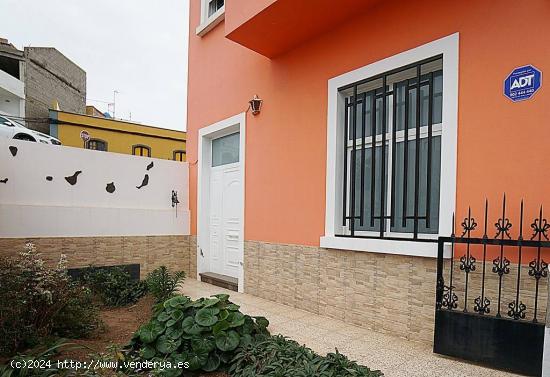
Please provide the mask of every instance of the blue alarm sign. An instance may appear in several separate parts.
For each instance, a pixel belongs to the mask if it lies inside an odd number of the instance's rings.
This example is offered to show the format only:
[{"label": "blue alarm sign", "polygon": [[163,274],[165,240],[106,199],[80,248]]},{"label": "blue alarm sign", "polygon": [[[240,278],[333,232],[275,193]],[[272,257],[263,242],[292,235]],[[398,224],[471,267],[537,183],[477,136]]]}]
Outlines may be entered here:
[{"label": "blue alarm sign", "polygon": [[526,65],[515,69],[508,75],[504,82],[504,95],[515,102],[530,99],[541,86],[542,82],[542,72],[532,65]]}]

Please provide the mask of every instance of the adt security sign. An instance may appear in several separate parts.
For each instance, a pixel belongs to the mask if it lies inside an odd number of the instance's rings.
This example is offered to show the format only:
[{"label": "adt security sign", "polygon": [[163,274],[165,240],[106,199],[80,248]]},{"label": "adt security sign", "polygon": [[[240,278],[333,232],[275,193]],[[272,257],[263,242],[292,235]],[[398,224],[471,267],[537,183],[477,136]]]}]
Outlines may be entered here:
[{"label": "adt security sign", "polygon": [[542,78],[542,72],[530,64],[525,66],[519,67],[513,70],[504,81],[504,95],[515,102],[530,99],[541,86]]}]

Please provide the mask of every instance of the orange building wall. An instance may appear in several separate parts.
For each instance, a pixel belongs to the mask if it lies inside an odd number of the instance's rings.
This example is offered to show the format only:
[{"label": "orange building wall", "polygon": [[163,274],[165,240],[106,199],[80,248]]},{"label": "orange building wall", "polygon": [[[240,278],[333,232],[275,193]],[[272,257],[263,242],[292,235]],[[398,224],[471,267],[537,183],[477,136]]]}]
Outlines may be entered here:
[{"label": "orange building wall", "polygon": [[[200,0],[191,0],[190,16],[188,124],[188,160],[190,164],[190,202],[192,217],[192,234],[196,234],[197,186],[197,148],[198,129],[246,110],[249,101],[255,93],[265,100],[260,116],[247,115],[245,191],[245,239],[319,246],[319,237],[324,234],[327,97],[327,79],[456,32],[460,33],[457,206],[459,218],[464,217],[469,204],[481,211],[486,194],[493,204],[490,215],[497,220],[502,195],[505,190],[511,210],[509,214],[513,223],[520,198],[526,199],[526,217],[534,216],[540,203],[545,204],[550,215],[550,89],[544,78],[550,69],[550,1],[532,0],[521,5],[513,0],[442,1],[434,0],[407,1],[403,0],[384,1],[339,27],[271,60],[226,39],[223,22],[201,39],[193,32],[199,23]],[[531,63],[543,72],[543,86],[530,101],[513,103],[502,95],[503,80],[514,68]],[[481,213],[477,213],[478,223],[482,224]]]}]

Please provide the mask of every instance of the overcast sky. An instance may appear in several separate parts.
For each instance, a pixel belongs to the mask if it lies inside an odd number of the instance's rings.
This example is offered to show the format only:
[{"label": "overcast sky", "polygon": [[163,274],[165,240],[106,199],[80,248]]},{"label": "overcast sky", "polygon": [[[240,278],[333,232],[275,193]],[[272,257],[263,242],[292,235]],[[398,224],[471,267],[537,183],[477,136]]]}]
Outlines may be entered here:
[{"label": "overcast sky", "polygon": [[87,72],[87,102],[105,112],[108,108],[107,102],[112,102],[114,89],[119,92],[116,97],[116,117],[127,119],[138,122],[155,126],[181,130],[186,128],[187,41],[189,0],[93,0],[0,0],[0,37],[6,38],[20,50],[25,46],[46,47],[55,47]]}]

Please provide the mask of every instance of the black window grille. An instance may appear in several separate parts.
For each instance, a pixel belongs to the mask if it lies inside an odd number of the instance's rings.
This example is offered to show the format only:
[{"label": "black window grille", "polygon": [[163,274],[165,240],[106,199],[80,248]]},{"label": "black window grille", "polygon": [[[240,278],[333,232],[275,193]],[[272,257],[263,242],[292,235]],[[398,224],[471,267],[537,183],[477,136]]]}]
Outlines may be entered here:
[{"label": "black window grille", "polygon": [[344,103],[343,120],[343,144],[341,152],[343,156],[342,221],[345,231],[337,236],[376,238],[421,239],[437,240],[425,235],[438,234],[441,163],[442,113],[443,85],[442,56],[437,56],[338,89]]},{"label": "black window grille", "polygon": [[86,142],[86,145],[85,145],[87,149],[102,151],[107,151],[107,142],[103,140],[97,139],[91,139]]}]

